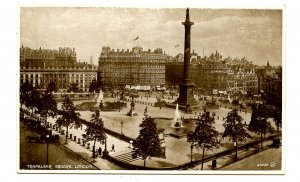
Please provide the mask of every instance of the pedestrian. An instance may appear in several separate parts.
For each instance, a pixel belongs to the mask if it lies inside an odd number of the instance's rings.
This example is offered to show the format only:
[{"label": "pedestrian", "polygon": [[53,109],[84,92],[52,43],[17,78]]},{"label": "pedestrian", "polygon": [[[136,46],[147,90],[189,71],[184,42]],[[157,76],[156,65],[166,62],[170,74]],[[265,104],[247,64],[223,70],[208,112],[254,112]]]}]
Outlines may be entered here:
[{"label": "pedestrian", "polygon": [[112,146],[112,150],[110,151],[115,152],[115,147],[113,143]]},{"label": "pedestrian", "polygon": [[99,145],[98,153],[100,157],[102,154],[102,149]]}]

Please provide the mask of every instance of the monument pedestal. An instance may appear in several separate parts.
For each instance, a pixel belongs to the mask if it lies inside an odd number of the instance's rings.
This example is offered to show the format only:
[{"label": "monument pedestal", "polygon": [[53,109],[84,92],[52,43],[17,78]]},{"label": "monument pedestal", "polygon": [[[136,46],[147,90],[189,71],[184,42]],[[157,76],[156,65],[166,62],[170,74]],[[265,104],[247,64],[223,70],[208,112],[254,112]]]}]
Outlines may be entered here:
[{"label": "monument pedestal", "polygon": [[189,74],[190,56],[190,52],[191,48],[190,47],[191,31],[191,27],[194,23],[190,21],[189,13],[189,9],[187,9],[186,12],[186,17],[185,22],[182,22],[185,28],[185,32],[184,53],[184,72],[183,79],[182,83],[179,84],[180,87],[179,98],[174,102],[179,104],[179,109],[184,111],[187,113],[191,113],[199,107],[197,101],[195,100],[193,92],[194,84],[189,78]]},{"label": "monument pedestal", "polygon": [[178,99],[174,102],[179,104],[179,109],[186,112],[187,113],[191,113],[195,110],[198,110],[199,108],[198,103],[194,97],[193,91],[194,87],[194,84],[190,81],[185,81],[182,83],[180,83],[180,90]]}]

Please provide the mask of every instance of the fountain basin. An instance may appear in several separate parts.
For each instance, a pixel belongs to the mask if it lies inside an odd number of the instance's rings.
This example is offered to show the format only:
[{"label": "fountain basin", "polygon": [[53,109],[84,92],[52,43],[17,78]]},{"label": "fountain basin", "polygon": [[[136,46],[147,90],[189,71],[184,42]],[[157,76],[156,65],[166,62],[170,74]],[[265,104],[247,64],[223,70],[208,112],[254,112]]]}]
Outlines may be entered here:
[{"label": "fountain basin", "polygon": [[81,111],[93,111],[99,108],[99,106],[97,106],[97,102],[93,101],[89,101],[91,102],[84,102],[78,105],[76,105],[76,110]]},{"label": "fountain basin", "polygon": [[[105,102],[102,107],[101,110],[102,111],[118,111],[122,109],[127,107],[127,104],[124,102],[116,101],[118,102]],[[94,111],[100,108],[98,103],[94,101],[89,101],[91,102],[84,102],[81,104],[76,106],[76,110],[83,111]]]},{"label": "fountain basin", "polygon": [[193,131],[195,127],[194,123],[195,123],[196,120],[192,119],[184,119],[180,127],[178,126],[173,125],[174,119],[172,118],[154,118],[154,122],[155,122],[158,129],[161,128],[165,129],[164,130],[164,135],[173,137],[178,138],[185,138],[188,133]]}]

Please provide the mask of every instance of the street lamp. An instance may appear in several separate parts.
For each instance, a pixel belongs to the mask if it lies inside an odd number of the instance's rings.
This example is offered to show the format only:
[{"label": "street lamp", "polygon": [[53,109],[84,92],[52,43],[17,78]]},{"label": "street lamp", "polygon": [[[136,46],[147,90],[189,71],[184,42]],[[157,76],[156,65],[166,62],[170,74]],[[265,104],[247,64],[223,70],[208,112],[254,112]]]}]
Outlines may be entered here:
[{"label": "street lamp", "polygon": [[105,147],[103,153],[103,158],[107,158],[106,157],[108,154],[109,153],[107,149],[107,138],[105,138]]},{"label": "street lamp", "polygon": [[48,141],[49,139],[49,135],[46,135],[47,151],[46,154],[46,165],[48,165],[48,151],[49,145]]},{"label": "street lamp", "polygon": [[193,149],[195,145],[196,147],[196,144],[191,144],[190,149],[191,147],[191,164],[193,162],[192,157],[193,153]]},{"label": "street lamp", "polygon": [[123,121],[121,121],[121,136],[123,133],[122,134],[123,125]]},{"label": "street lamp", "polygon": [[208,147],[212,145],[207,143],[203,143],[201,144],[203,148],[202,159],[201,171],[202,170],[203,170],[204,157],[205,147]]}]

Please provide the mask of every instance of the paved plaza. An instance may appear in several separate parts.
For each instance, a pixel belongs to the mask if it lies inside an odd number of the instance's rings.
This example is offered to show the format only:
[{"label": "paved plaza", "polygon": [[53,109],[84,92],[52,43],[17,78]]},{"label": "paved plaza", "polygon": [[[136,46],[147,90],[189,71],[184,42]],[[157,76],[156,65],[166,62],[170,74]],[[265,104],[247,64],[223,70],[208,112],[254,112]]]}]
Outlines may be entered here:
[{"label": "paved plaza", "polygon": [[[155,118],[164,118],[173,119],[175,110],[170,108],[162,107],[163,108],[155,107],[148,104],[154,104],[156,98],[152,98],[148,99],[140,97],[134,100],[143,102],[143,104],[137,103],[135,105],[135,112],[139,115],[130,117],[126,115],[130,108],[129,107],[125,108],[120,111],[102,111],[100,115],[103,119],[105,128],[106,128],[115,132],[129,137],[133,139],[137,138],[140,128],[139,126],[144,118],[143,112],[147,106],[148,116]],[[180,139],[165,135],[166,153],[166,158],[160,158],[152,157],[147,159],[146,166],[152,168],[170,168],[182,165],[191,162],[191,156],[190,145],[187,141],[186,137],[180,138]],[[131,152],[130,143],[118,139],[112,136],[108,135],[107,143],[107,147],[109,151],[109,155],[121,162],[139,166],[143,166],[144,162],[141,158],[132,159]],[[215,127],[220,133],[224,130],[222,120],[227,114],[231,110],[227,108],[222,108],[218,109],[209,109],[208,111],[216,113],[215,122]],[[223,139],[220,147],[211,151],[205,151],[205,156],[209,156],[214,154],[234,147],[232,142],[230,142],[226,139]],[[73,128],[69,128],[69,133],[78,138],[82,138],[82,134],[84,134],[85,126],[77,129]],[[69,138],[69,144],[67,146],[72,150],[80,153],[83,147]],[[104,159],[99,159],[99,165],[101,169],[123,169],[120,167],[112,166],[106,161],[101,161]],[[193,161],[202,159],[202,149],[195,147],[193,151]],[[79,111],[81,118],[88,121],[91,119],[92,111]],[[243,117],[246,124],[249,124],[251,117],[251,112],[238,112]],[[181,113],[181,116],[185,118],[195,118],[196,115],[204,111],[200,109],[192,114]],[[259,136],[251,132],[250,132],[253,137],[245,142],[248,143],[259,139]],[[102,102],[113,102],[118,100],[111,98],[105,98]],[[92,154],[91,149],[87,150],[90,156],[85,156],[86,159],[92,160],[91,156]],[[96,141],[96,150],[99,146],[104,150],[104,145]],[[246,156],[251,154],[254,152],[250,150],[244,154],[241,151],[241,156],[245,155]],[[48,122],[55,124],[55,119],[51,118],[48,118]],[[115,152],[110,150],[113,143],[115,146]],[[221,159],[221,161],[229,161],[232,159]],[[131,101],[126,100],[128,107]],[[75,105],[83,102],[85,101],[75,102]],[[93,142],[89,142],[92,149]],[[205,165],[209,168],[209,162]],[[122,121],[123,125],[120,125]]]}]

